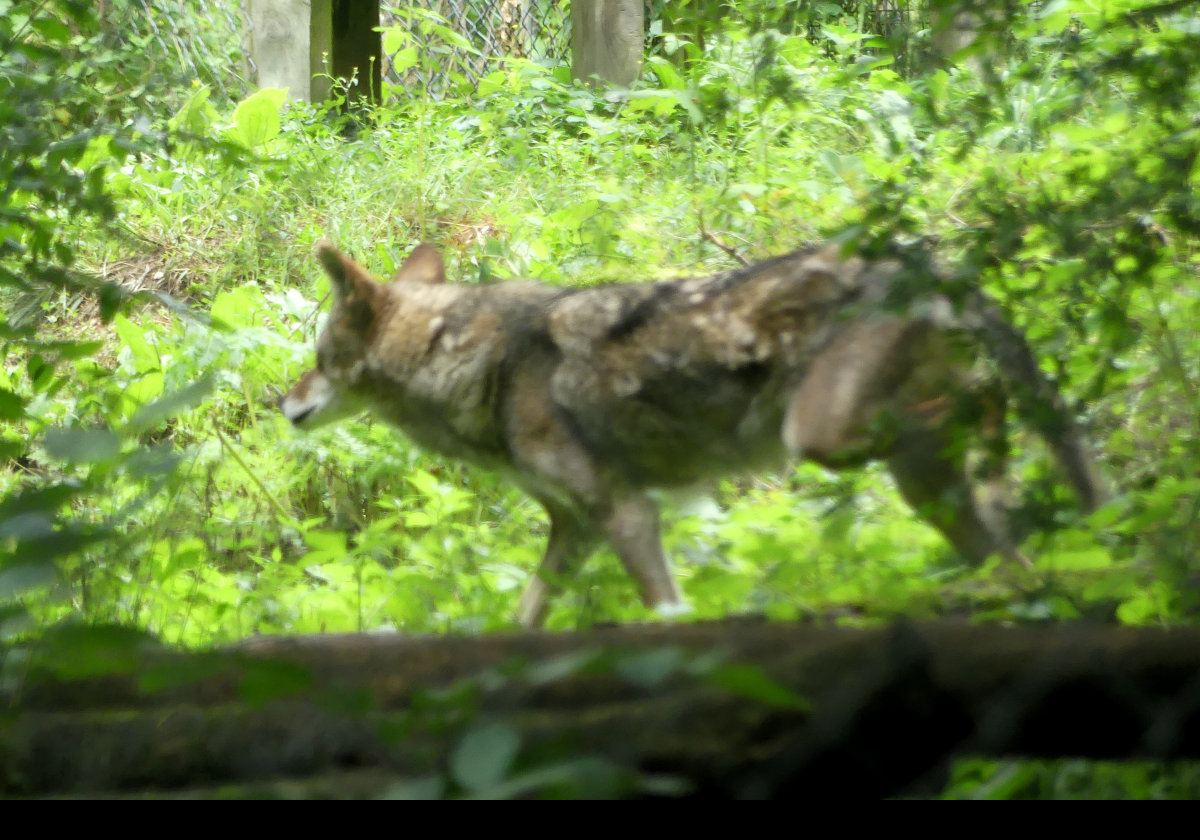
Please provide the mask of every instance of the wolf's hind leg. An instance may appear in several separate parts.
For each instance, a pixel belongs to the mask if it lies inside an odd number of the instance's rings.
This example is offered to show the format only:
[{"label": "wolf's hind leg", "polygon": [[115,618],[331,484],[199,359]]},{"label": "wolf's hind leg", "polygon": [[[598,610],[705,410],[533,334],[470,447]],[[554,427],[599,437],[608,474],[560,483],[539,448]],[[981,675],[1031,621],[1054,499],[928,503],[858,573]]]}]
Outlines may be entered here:
[{"label": "wolf's hind leg", "polygon": [[633,491],[616,497],[604,510],[594,517],[611,542],[627,572],[635,579],[644,604],[667,616],[676,615],[689,611],[662,546],[658,505],[644,493]]},{"label": "wolf's hind leg", "polygon": [[1002,513],[989,498],[987,507],[981,507],[969,482],[960,445],[956,445],[945,428],[908,430],[897,442],[888,463],[902,495],[920,516],[939,530],[965,559],[974,564],[979,564],[996,552],[1025,565],[1029,563],[1017,550],[1007,532]]}]

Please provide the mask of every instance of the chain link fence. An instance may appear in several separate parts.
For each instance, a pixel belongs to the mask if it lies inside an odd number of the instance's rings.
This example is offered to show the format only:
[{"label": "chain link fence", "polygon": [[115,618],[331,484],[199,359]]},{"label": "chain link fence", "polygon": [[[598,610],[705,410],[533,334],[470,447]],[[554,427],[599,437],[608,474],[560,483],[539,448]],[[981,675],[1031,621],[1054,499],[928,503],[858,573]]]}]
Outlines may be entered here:
[{"label": "chain link fence", "polygon": [[243,40],[245,23],[240,0],[209,2],[202,0],[103,0],[97,4],[97,12],[109,40],[125,57],[130,77],[141,77],[157,97],[168,102],[197,84],[209,86],[215,96],[227,99],[241,99],[251,88],[252,70]]},{"label": "chain link fence", "polygon": [[479,80],[506,59],[520,58],[551,66],[570,62],[570,4],[564,0],[428,0],[420,4],[381,4],[381,24],[383,28],[384,81],[404,88],[409,96],[421,91],[437,97],[451,90],[467,93],[474,90]]},{"label": "chain link fence", "polygon": [[[413,3],[381,3],[384,81],[410,95],[470,94],[482,78],[507,59],[520,58],[551,66],[570,62],[571,26],[569,0],[425,0]],[[251,89],[256,70],[246,46],[249,23],[244,0],[103,0],[98,10],[115,45],[146,61],[144,76],[167,101],[196,84],[208,85],[217,98],[238,99]],[[743,14],[734,6],[719,3],[720,16],[702,23],[705,30],[727,21],[742,20],[752,26],[768,26],[789,34],[804,34],[815,42],[827,41],[826,23],[845,23],[864,33],[885,36],[902,57],[912,32],[926,25],[924,3],[917,0],[843,0],[817,11],[811,4],[781,3],[768,14]],[[671,29],[670,4],[649,0],[646,5],[647,31],[651,50],[659,44],[664,27]]]}]

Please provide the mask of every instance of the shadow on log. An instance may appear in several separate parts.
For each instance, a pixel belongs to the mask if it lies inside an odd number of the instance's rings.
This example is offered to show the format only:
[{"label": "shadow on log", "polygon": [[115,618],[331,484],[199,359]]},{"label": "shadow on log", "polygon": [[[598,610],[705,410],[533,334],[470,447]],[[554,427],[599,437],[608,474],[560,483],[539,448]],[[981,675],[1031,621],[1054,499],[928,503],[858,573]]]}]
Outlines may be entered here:
[{"label": "shadow on log", "polygon": [[258,638],[233,649],[191,654],[152,649],[146,638],[121,631],[79,627],[48,638],[26,658],[5,654],[0,735],[0,793],[10,796],[81,795],[196,796],[689,796],[759,798],[797,795],[875,797],[939,788],[944,768],[957,756],[1200,759],[1200,631],[1076,626],[1008,627],[938,623],[860,630],[738,620],[712,623],[613,627],[572,634],[528,633],[471,638],[364,635]]}]

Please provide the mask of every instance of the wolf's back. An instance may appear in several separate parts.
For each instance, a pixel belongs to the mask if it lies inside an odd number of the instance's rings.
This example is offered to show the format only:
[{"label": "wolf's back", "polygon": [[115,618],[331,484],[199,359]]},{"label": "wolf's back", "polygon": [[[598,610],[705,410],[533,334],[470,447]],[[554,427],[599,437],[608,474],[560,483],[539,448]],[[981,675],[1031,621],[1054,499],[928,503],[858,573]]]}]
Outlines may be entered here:
[{"label": "wolf's back", "polygon": [[855,304],[885,276],[879,265],[840,257],[835,247],[818,251],[793,253],[744,269],[706,277],[638,285],[615,285],[579,291],[553,305],[548,328],[563,357],[550,385],[554,400],[566,411],[589,445],[618,466],[633,483],[671,486],[690,483],[713,474],[751,469],[780,461],[784,455],[780,432],[789,394],[801,380],[811,360],[832,340]]}]

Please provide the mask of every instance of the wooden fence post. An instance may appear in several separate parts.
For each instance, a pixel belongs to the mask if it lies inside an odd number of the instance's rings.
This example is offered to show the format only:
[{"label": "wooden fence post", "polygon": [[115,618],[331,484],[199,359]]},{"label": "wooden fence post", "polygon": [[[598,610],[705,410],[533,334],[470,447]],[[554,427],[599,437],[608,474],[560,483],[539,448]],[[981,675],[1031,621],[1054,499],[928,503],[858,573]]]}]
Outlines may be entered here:
[{"label": "wooden fence post", "polygon": [[344,81],[356,80],[349,93],[352,99],[379,102],[381,89],[381,35],[373,29],[380,25],[380,0],[247,0],[246,11],[248,22],[247,47],[255,72],[255,82],[260,87],[286,87],[293,98],[304,101],[319,101],[329,97],[331,86],[329,75]]},{"label": "wooden fence post", "polygon": [[309,31],[310,5],[306,0],[248,0],[245,7],[248,26],[246,32],[246,46],[253,73],[253,81],[260,87],[287,88],[293,98],[306,101],[310,99],[310,35]]},{"label": "wooden fence post", "polygon": [[643,0],[575,0],[572,4],[572,78],[587,81],[592,84],[607,83],[624,86],[632,84],[639,77],[644,38],[644,21]]}]

